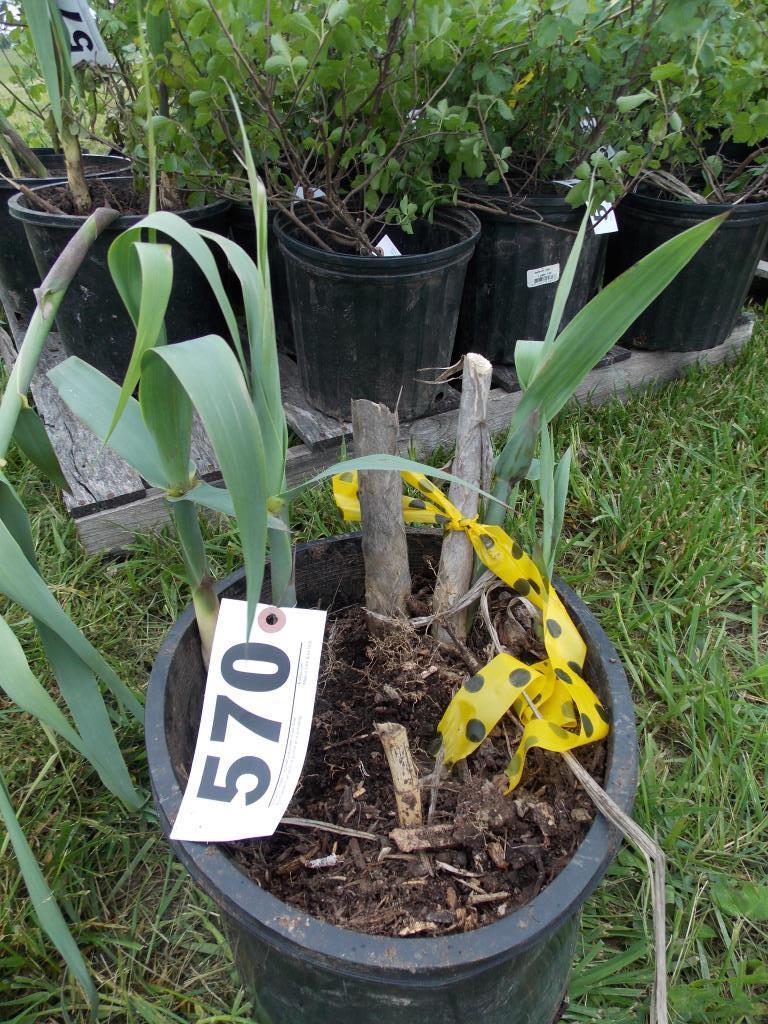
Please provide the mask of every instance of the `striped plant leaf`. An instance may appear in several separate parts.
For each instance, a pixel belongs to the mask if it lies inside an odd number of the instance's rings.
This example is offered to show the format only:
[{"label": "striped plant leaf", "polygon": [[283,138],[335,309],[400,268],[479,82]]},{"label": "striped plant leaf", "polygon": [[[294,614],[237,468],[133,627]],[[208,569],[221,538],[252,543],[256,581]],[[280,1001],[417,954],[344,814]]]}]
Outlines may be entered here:
[{"label": "striped plant leaf", "polygon": [[267,530],[267,485],[266,462],[261,426],[237,360],[225,341],[217,336],[207,336],[152,350],[145,354],[142,366],[143,375],[152,371],[151,362],[161,359],[175,375],[199,414],[215,452],[233,505],[242,542],[248,589],[248,620],[250,628],[263,577]]},{"label": "striped plant leaf", "polygon": [[58,458],[49,439],[45,427],[36,411],[27,405],[20,410],[13,433],[14,440],[24,454],[43,474],[51,482],[57,487],[68,492],[70,488],[61,468]]},{"label": "striped plant leaf", "polygon": [[48,376],[63,401],[92,432],[106,444],[109,437],[109,446],[153,486],[166,489],[170,486],[157,446],[142,418],[139,402],[129,396],[120,419],[113,428],[114,411],[119,400],[121,388],[102,373],[77,357],[70,357],[47,372]]}]

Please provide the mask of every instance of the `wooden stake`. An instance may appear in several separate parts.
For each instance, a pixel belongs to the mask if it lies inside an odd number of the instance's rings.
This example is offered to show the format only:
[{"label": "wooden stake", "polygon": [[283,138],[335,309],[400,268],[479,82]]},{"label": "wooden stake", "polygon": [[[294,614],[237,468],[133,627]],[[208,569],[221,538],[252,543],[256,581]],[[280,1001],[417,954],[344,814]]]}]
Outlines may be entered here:
[{"label": "wooden stake", "polygon": [[[492,374],[492,364],[481,355],[470,353],[464,357],[461,402],[458,414],[456,448],[452,469],[454,475],[477,486],[487,487],[493,460],[487,421],[488,405]],[[474,553],[468,538],[463,532],[454,531],[447,534],[443,542],[439,568],[434,592],[433,613],[438,615],[447,611],[464,595],[471,585],[474,561]],[[472,518],[477,514],[479,497],[476,491],[452,482],[448,494],[449,499],[465,517]],[[451,616],[450,622],[457,636],[462,639],[466,637],[468,628],[468,611],[464,610]],[[450,642],[450,637],[438,622],[434,628],[435,635],[444,642]]]},{"label": "wooden stake", "polygon": [[[399,473],[392,471],[366,471],[360,473],[359,492],[361,512],[362,547],[365,566],[366,606],[374,615],[368,617],[371,633],[386,633],[388,627],[375,618],[376,614],[397,618],[406,618],[406,601],[412,591],[406,538],[402,514],[402,485]],[[383,405],[361,399],[352,402],[352,419],[355,453],[360,456],[372,454],[398,454],[398,416]]]},{"label": "wooden stake", "polygon": [[398,821],[401,828],[421,827],[422,819],[421,793],[418,776],[413,763],[406,729],[402,725],[395,723],[377,723],[375,727],[383,746],[392,777],[396,800]]}]

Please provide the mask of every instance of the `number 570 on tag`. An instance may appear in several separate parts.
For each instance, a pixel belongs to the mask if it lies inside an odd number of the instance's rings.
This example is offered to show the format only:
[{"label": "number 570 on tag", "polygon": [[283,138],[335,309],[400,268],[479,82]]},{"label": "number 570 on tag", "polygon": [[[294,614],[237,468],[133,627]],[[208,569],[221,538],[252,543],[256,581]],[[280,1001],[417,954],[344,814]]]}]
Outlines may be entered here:
[{"label": "number 570 on tag", "polygon": [[250,636],[246,640],[247,603],[224,599],[221,607],[214,639],[197,742],[187,787],[170,838],[211,842],[273,835],[295,790],[304,760],[311,727],[326,612],[306,609],[278,609],[259,604]]}]

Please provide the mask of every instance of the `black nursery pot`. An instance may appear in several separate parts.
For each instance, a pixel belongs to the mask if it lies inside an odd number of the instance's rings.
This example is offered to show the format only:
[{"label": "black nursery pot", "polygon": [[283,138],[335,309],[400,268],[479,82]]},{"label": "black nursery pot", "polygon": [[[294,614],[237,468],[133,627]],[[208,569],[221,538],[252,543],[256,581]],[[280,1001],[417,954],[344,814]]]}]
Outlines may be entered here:
[{"label": "black nursery pot", "polygon": [[648,194],[634,193],[626,197],[616,209],[620,232],[611,237],[608,254],[607,275],[611,280],[666,241],[687,229],[718,214],[730,211],[730,215],[656,300],[652,301],[619,342],[648,350],[691,351],[708,349],[722,344],[730,333],[741,310],[768,237],[768,202],[738,205],[698,204],[656,198]]},{"label": "black nursery pot", "polygon": [[[268,208],[268,255],[277,344],[279,349],[291,355],[296,354],[292,334],[285,262],[274,232],[274,222],[276,210]],[[230,232],[234,241],[250,255],[253,260],[257,262],[256,230],[252,204],[248,202],[233,201],[229,212]]]},{"label": "black nursery pot", "polygon": [[[33,290],[40,282],[40,276],[31,253],[23,225],[11,216],[8,207],[8,200],[18,192],[10,183],[0,177],[0,299],[9,316],[18,318],[21,323],[26,322],[33,314],[35,302]],[[43,148],[33,150],[49,172],[48,178],[25,177],[18,180],[28,188],[47,187],[66,181],[66,170],[63,157],[52,150]],[[85,154],[83,158],[86,177],[110,177],[126,173],[130,161],[123,157]],[[9,171],[4,162],[0,159],[0,171],[8,176]]]},{"label": "black nursery pot", "polygon": [[[490,925],[468,933],[434,938],[395,938],[365,935],[319,921],[274,898],[245,875],[222,845],[181,842],[171,844],[180,861],[219,908],[242,979],[249,989],[260,1024],[403,1024],[463,1024],[472,1019],[488,1024],[551,1024],[567,991],[582,904],[594,890],[619,848],[621,837],[599,814],[568,865],[531,903]],[[193,610],[189,607],[166,636],[151,673],[146,706],[146,741],[152,790],[163,832],[168,837],[180,806],[199,725],[205,680]],[[558,591],[588,647],[585,675],[611,713],[604,788],[626,813],[631,811],[637,784],[638,757],[633,708],[627,683],[617,652],[591,613],[570,588],[558,582]],[[364,573],[360,534],[299,545],[296,555],[298,598],[300,606],[341,607],[364,600]],[[438,561],[441,537],[436,531],[409,530],[411,568],[415,573]],[[236,598],[245,597],[242,571],[221,582],[220,593]],[[270,600],[268,568],[262,600]]]},{"label": "black nursery pot", "polygon": [[[122,382],[128,366],[135,338],[135,329],[111,278],[107,261],[109,247],[119,234],[140,222],[142,215],[125,215],[118,218],[99,236],[89,250],[62,302],[56,317],[57,327],[67,354],[82,358],[117,382]],[[166,323],[169,342],[179,341],[212,333],[222,333],[223,321],[217,301],[203,274],[184,249],[172,242],[174,273]],[[40,276],[44,276],[86,218],[61,214],[52,214],[29,208],[24,197],[17,195],[9,200],[10,215],[23,224]],[[222,234],[227,234],[228,200],[219,200],[204,207],[182,211],[178,214],[189,223]],[[117,178],[109,182],[116,190],[131,185],[131,178]]]},{"label": "black nursery pot", "polygon": [[412,236],[393,226],[386,231],[403,255],[391,257],[348,255],[323,250],[309,243],[300,228],[282,213],[275,218],[275,231],[286,265],[292,326],[301,384],[311,404],[327,414],[347,421],[352,399],[364,398],[397,407],[402,421],[429,414],[439,391],[434,385],[419,380],[419,370],[449,365],[467,264],[481,229],[476,217],[467,211],[445,208],[434,211],[434,223],[416,221]]},{"label": "black nursery pot", "polygon": [[[584,208],[572,209],[562,197],[552,196],[530,196],[522,200],[516,215],[476,210],[482,229],[476,250],[469,264],[459,318],[455,356],[471,351],[483,354],[494,363],[513,365],[516,342],[522,339],[542,340],[545,336],[557,288],[557,280],[538,285],[529,280],[529,272],[556,265],[562,273],[583,217]],[[606,237],[588,230],[562,323],[568,323],[597,291],[601,283],[606,251]],[[497,189],[476,195],[476,202],[491,201],[499,205],[506,196]]]}]

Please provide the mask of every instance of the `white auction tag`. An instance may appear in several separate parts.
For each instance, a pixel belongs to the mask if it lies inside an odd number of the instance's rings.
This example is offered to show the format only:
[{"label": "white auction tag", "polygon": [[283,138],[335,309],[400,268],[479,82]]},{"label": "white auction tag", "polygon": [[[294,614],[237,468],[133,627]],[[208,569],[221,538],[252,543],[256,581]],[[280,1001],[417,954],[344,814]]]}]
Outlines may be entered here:
[{"label": "white auction tag", "polygon": [[560,276],[560,263],[550,265],[535,269],[531,269],[527,271],[527,288],[533,288],[552,283],[557,282]]},{"label": "white auction tag", "polygon": [[273,835],[295,791],[306,754],[312,719],[326,617],[325,611],[294,608],[279,609],[259,603],[251,632],[246,643],[247,602],[224,599],[221,604],[212,650],[195,753],[182,803],[171,833],[171,839],[206,842],[219,842]]},{"label": "white auction tag", "polygon": [[[618,232],[618,225],[612,204],[606,200],[602,202],[600,206],[596,212],[589,217],[595,234],[601,234]],[[570,188],[578,184],[579,179],[574,178],[572,179],[555,180],[554,183],[563,185]]]},{"label": "white auction tag", "polygon": [[108,50],[100,34],[94,17],[86,0],[57,0],[57,4],[70,38],[70,53],[71,63],[75,65],[85,62],[106,66],[114,65],[115,60]]},{"label": "white auction tag", "polygon": [[[305,197],[304,189],[302,185],[297,185],[294,194],[297,199],[303,201]],[[326,194],[322,189],[316,188],[311,188],[311,192],[312,198],[323,198]]]},{"label": "white auction tag", "polygon": [[595,214],[590,217],[593,228],[595,234],[601,234],[617,232],[619,230],[614,209],[610,202],[603,201]]},{"label": "white auction tag", "polygon": [[387,234],[384,234],[376,244],[375,248],[378,250],[376,254],[384,257],[401,256],[401,252]]}]

